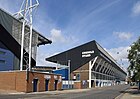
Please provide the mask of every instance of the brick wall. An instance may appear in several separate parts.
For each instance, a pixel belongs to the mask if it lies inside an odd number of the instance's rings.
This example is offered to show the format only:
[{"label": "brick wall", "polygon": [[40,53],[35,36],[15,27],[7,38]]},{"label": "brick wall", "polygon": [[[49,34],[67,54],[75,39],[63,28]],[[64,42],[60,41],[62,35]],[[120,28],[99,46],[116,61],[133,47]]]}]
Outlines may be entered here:
[{"label": "brick wall", "polygon": [[[38,91],[45,91],[45,82],[46,78],[44,78],[44,75],[48,75],[52,78],[49,79],[48,88],[49,91],[55,90],[54,83],[55,82],[54,75],[55,74],[45,74],[34,72],[30,73],[29,74],[29,79],[27,83],[27,92],[32,92],[33,90],[33,79],[38,79],[38,82],[37,87]],[[61,79],[60,75],[55,75],[56,76],[57,76],[56,80],[58,80],[57,86],[57,90],[60,90],[62,86],[62,82],[59,82],[59,79]]]},{"label": "brick wall", "polygon": [[11,73],[1,72],[0,75],[0,89],[4,89],[15,90],[16,89],[16,85],[15,80],[16,80],[15,75],[15,73]]},{"label": "brick wall", "polygon": [[14,90],[22,92],[26,92],[26,72],[15,72],[15,77],[16,89]]},{"label": "brick wall", "polygon": [[80,75],[80,79],[75,81],[74,84],[74,88],[78,89],[87,88],[88,88],[89,72],[89,63],[88,63],[84,65],[79,68],[71,73],[71,77],[72,79],[74,75],[78,75],[79,74]]},{"label": "brick wall", "polygon": [[[45,79],[47,79],[43,76],[48,75],[50,76],[48,87],[48,90],[54,90],[55,88],[54,89],[54,84],[55,80],[58,80],[57,86],[57,90],[60,90],[62,86],[61,77],[60,75],[51,74],[38,72],[30,72],[28,78],[28,80],[25,79],[27,78],[26,71],[16,71],[14,72],[0,72],[0,89],[9,90],[14,90],[22,92],[33,92],[33,79],[38,79],[37,90],[38,91],[45,91]],[[56,76],[54,79],[54,75]]]},{"label": "brick wall", "polygon": [[80,80],[88,80],[89,78],[89,64],[88,63],[84,65],[79,68],[71,73],[71,79],[72,79],[74,74],[80,74]]},{"label": "brick wall", "polygon": [[74,82],[74,88],[77,89],[82,89],[82,82],[80,81],[76,81],[78,82]]}]

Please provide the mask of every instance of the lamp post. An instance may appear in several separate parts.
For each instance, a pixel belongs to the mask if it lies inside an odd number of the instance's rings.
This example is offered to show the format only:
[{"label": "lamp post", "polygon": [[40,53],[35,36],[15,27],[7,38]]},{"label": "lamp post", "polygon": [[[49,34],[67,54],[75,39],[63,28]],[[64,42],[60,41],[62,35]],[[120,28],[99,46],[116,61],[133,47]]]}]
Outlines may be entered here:
[{"label": "lamp post", "polygon": [[68,86],[70,90],[70,60],[68,60]]}]

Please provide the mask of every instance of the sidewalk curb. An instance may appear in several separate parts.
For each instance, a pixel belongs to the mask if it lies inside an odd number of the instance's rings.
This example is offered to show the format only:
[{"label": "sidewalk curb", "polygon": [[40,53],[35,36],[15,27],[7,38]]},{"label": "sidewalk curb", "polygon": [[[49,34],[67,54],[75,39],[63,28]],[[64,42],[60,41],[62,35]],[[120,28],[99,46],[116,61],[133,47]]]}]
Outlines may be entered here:
[{"label": "sidewalk curb", "polygon": [[121,99],[121,97],[126,93],[121,93],[120,95],[115,98],[116,99]]},{"label": "sidewalk curb", "polygon": [[74,93],[83,92],[91,90],[92,89],[78,89],[76,90],[63,90],[59,91],[61,90],[52,91],[48,91],[36,92],[27,93],[23,92],[19,92],[15,93],[17,92],[13,93],[15,92],[11,93],[4,93],[2,94],[6,94],[9,95],[7,94],[12,95],[16,94],[14,95],[18,94],[16,95],[21,94],[28,94],[32,95],[37,94],[41,94],[54,95],[68,93]]},{"label": "sidewalk curb", "polygon": [[[32,95],[37,94],[42,94],[55,95],[59,94],[72,93],[84,92],[89,91],[93,89],[100,89],[104,88],[108,88],[111,86],[105,86],[103,87],[90,88],[84,89],[77,89],[63,90],[49,91],[35,92],[30,92],[32,93],[28,92],[30,93],[20,92],[13,92],[7,93],[9,92],[4,93],[0,93],[1,94],[14,95],[18,94],[16,95],[21,94],[28,94]],[[120,93],[119,96],[122,96],[124,93]],[[117,98],[118,96],[115,98],[113,99],[120,99],[118,98]],[[125,89],[124,90],[124,91],[128,89],[129,88]],[[120,94],[121,94],[122,95],[120,95]]]},{"label": "sidewalk curb", "polygon": [[[122,93],[115,98],[116,99],[121,99],[121,96],[122,98],[124,94],[125,94],[127,93]],[[130,90],[130,86],[128,89],[127,87],[124,91]]]}]

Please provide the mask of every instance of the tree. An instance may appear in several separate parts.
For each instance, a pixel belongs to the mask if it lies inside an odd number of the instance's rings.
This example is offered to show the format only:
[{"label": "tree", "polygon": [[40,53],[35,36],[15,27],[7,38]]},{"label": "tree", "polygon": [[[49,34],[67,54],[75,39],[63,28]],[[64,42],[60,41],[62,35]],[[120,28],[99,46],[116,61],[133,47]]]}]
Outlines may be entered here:
[{"label": "tree", "polygon": [[132,81],[136,81],[139,80],[140,82],[140,38],[139,36],[138,40],[131,45],[131,49],[129,51],[128,57],[130,64],[128,68],[127,67],[129,75],[130,76],[132,76]]}]

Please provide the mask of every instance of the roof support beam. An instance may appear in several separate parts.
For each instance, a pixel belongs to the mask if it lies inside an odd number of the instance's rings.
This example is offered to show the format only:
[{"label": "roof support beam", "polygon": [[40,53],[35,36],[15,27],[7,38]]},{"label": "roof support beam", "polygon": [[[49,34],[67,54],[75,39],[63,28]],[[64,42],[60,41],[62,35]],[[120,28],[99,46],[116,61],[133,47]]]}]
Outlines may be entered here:
[{"label": "roof support beam", "polygon": [[109,63],[106,62],[106,63],[102,72],[103,72],[103,74],[106,69]]},{"label": "roof support beam", "polygon": [[96,66],[95,71],[97,71],[97,69],[102,61],[102,57],[99,61],[98,65]]},{"label": "roof support beam", "polygon": [[107,72],[110,68],[110,64],[108,64],[106,71],[105,69],[105,74],[107,74]]},{"label": "roof support beam", "polygon": [[92,69],[94,65],[98,58],[98,56],[94,58],[93,63],[91,63],[91,69]]},{"label": "roof support beam", "polygon": [[110,69],[108,72],[109,76],[110,74],[113,69],[112,65],[111,64]]},{"label": "roof support beam", "polygon": [[104,61],[99,70],[100,73],[103,67],[104,67],[105,61]]},{"label": "roof support beam", "polygon": [[95,57],[92,64],[92,61],[89,61],[89,88],[91,88],[91,70],[95,63],[98,57]]}]

